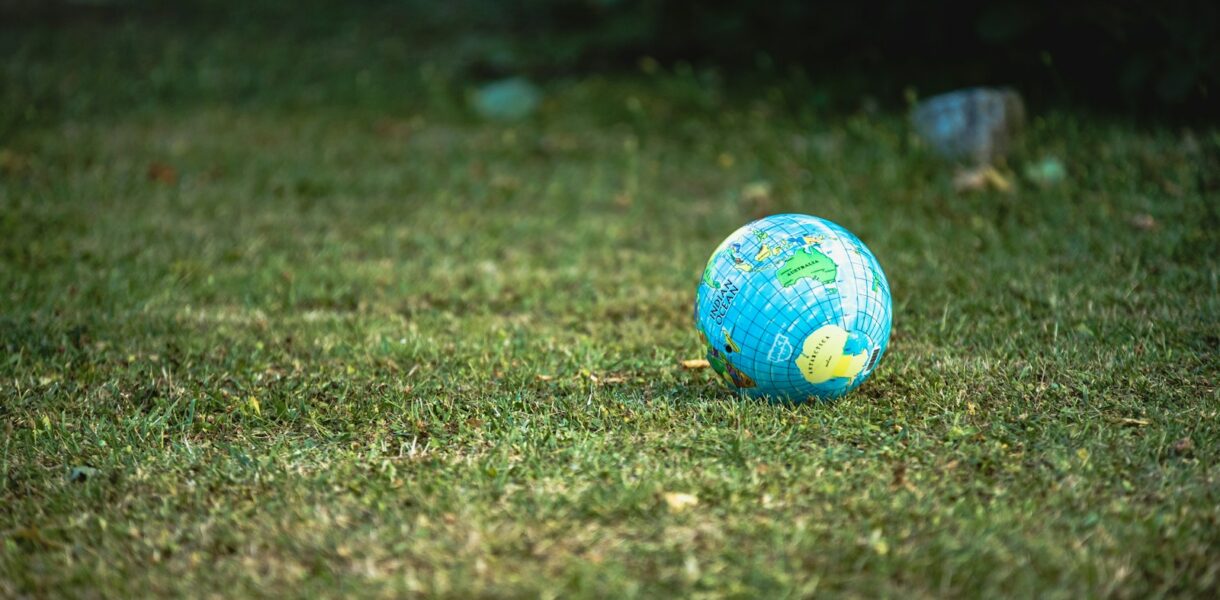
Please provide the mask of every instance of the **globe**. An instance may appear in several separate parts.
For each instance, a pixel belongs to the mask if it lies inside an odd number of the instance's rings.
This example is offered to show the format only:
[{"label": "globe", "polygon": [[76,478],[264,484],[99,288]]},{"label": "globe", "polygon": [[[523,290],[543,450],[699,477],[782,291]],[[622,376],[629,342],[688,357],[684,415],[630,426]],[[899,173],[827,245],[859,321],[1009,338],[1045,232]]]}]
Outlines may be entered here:
[{"label": "globe", "polygon": [[833,222],[809,215],[785,214],[770,216],[745,225],[726,238],[711,255],[696,293],[695,324],[708,349],[707,358],[713,370],[732,388],[750,396],[790,402],[833,399],[845,395],[868,379],[884,354],[890,336],[892,305],[889,285],[875,256],[856,236]]}]

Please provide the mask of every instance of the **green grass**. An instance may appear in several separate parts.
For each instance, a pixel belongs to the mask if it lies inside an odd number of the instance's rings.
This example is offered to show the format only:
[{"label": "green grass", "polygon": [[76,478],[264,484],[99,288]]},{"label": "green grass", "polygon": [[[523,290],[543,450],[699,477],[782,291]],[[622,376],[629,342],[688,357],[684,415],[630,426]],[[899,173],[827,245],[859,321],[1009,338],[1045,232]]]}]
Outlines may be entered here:
[{"label": "green grass", "polygon": [[[289,33],[257,41],[130,23],[28,31],[4,41],[0,203],[0,596],[293,595],[712,596],[1214,596],[1220,588],[1220,480],[1218,131],[1145,128],[1075,113],[1051,112],[1032,121],[1020,159],[1056,155],[1068,164],[1069,180],[1048,190],[1020,180],[1018,192],[956,195],[945,170],[910,141],[901,115],[829,115],[803,110],[798,85],[718,92],[716,80],[680,73],[554,81],[539,117],[514,125],[483,124],[463,112],[461,83],[438,62],[410,69],[412,54],[349,29],[299,48]],[[703,263],[723,237],[756,215],[786,211],[820,214],[853,229],[877,254],[894,289],[895,328],[889,351],[873,379],[843,402],[788,408],[735,399],[705,372],[684,372],[677,361],[703,355],[689,315]],[[772,186],[768,201],[746,200],[742,188],[760,180]],[[695,508],[670,508],[666,493],[695,494]],[[85,481],[71,481],[71,469],[96,468]]]}]

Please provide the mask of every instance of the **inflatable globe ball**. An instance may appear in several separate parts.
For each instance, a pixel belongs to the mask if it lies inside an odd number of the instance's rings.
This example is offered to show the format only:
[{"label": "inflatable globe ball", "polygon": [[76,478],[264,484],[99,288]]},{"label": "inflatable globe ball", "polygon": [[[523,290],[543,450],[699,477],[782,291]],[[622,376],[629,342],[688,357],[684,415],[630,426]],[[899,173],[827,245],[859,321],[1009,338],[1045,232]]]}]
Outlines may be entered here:
[{"label": "inflatable globe ball", "polygon": [[709,259],[697,292],[695,306],[696,326],[706,344],[709,364],[726,384],[750,396],[790,402],[833,399],[846,394],[866,381],[882,358],[890,335],[892,306],[889,285],[875,256],[854,234],[829,221],[808,215],[785,214],[766,217],[743,226],[722,242]]}]

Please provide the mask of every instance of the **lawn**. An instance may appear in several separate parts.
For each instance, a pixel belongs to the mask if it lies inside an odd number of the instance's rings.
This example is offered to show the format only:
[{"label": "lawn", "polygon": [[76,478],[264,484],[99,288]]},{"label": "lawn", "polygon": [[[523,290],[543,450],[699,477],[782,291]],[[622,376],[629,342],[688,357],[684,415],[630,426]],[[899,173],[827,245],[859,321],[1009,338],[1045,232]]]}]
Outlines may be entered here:
[{"label": "lawn", "polygon": [[[677,68],[552,79],[538,115],[517,123],[486,123],[465,110],[466,82],[439,41],[404,45],[367,21],[319,31],[207,30],[173,22],[102,20],[16,26],[0,41],[0,596],[511,596],[586,597],[726,596],[1215,597],[1220,586],[1220,130],[1151,125],[1064,109],[1036,110],[1014,163],[1016,191],[955,194],[949,171],[912,140],[900,110],[831,112],[808,107],[809,79],[783,75],[744,90],[711,73]],[[838,403],[787,407],[737,399],[706,370],[684,371],[679,361],[704,355],[690,316],[704,262],[723,237],[754,217],[781,212],[813,213],[847,226],[875,251],[892,285],[895,317],[890,348],[873,379]],[[1023,165],[1047,155],[1064,161],[1068,179],[1044,188],[1019,175]]]}]

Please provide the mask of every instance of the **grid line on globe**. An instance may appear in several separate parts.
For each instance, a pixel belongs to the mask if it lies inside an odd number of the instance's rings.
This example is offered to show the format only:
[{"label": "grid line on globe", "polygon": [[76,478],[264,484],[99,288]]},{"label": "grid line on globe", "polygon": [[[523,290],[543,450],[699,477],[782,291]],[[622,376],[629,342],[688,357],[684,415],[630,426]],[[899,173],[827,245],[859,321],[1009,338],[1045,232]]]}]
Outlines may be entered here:
[{"label": "grid line on globe", "polygon": [[695,323],[708,348],[708,359],[715,372],[730,386],[751,396],[790,401],[837,398],[861,385],[876,368],[888,342],[892,310],[889,285],[875,256],[849,231],[827,220],[805,215],[786,214],[768,217],[745,225],[722,242],[707,263],[696,297]]}]

